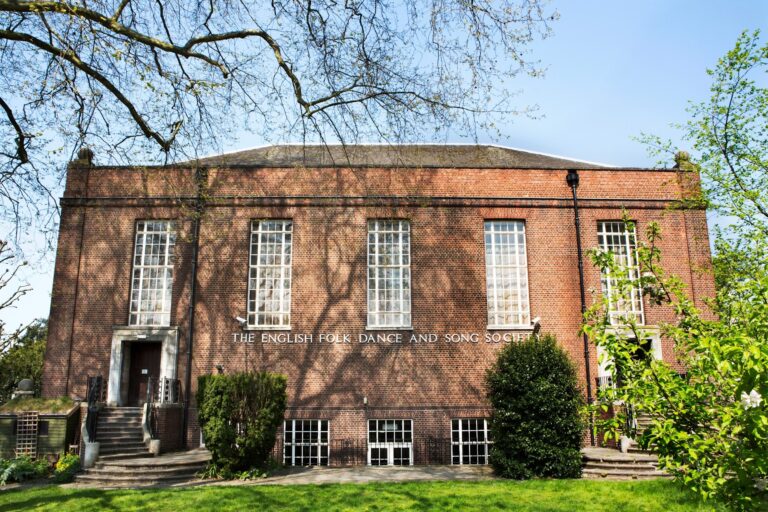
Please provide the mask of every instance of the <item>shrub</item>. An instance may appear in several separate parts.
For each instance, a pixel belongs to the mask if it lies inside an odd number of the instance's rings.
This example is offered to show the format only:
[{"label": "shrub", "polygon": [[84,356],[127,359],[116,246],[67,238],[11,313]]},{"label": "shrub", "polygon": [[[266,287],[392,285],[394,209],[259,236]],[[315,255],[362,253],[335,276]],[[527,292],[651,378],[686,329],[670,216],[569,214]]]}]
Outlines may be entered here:
[{"label": "shrub", "polygon": [[497,474],[506,478],[525,479],[533,477],[580,478],[582,437],[585,427],[581,414],[584,405],[582,394],[577,382],[576,371],[569,357],[558,345],[554,336],[545,335],[518,343],[510,343],[500,353],[497,361],[487,374],[488,396],[493,408],[490,425],[494,443],[491,449],[490,461]]},{"label": "shrub", "polygon": [[275,443],[277,430],[284,416],[287,401],[285,376],[266,372],[252,373],[237,373],[225,375],[208,375],[199,377],[197,398],[199,417],[206,445],[212,455],[212,463],[222,470],[221,475],[264,466]]},{"label": "shrub", "polygon": [[68,453],[66,454],[62,454],[55,466],[54,475],[55,480],[60,483],[71,482],[74,478],[75,474],[80,471],[81,467],[79,455]]},{"label": "shrub", "polygon": [[10,482],[21,482],[25,480],[37,478],[42,478],[48,475],[49,471],[48,462],[44,459],[33,460],[25,456],[14,459],[0,459],[0,485],[5,485]]}]

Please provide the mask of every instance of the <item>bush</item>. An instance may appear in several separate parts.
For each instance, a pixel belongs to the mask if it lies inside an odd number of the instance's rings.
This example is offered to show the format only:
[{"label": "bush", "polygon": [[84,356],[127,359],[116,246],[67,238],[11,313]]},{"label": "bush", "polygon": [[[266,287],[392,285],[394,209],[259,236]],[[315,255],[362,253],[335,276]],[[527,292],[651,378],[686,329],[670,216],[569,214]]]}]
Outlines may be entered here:
[{"label": "bush", "polygon": [[221,469],[222,475],[264,466],[275,443],[277,430],[283,419],[287,401],[285,376],[266,372],[200,376],[198,383],[197,399],[200,422],[206,446],[212,454],[212,464]]},{"label": "bush", "polygon": [[558,345],[554,336],[545,335],[519,343],[510,343],[500,353],[497,361],[487,374],[488,396],[493,408],[490,425],[494,443],[491,449],[490,461],[497,474],[506,478],[527,479],[532,477],[577,478],[581,476],[581,455],[582,437],[585,427],[581,414],[584,400],[577,382],[576,371],[569,357]]},{"label": "bush", "polygon": [[28,457],[24,456],[13,459],[0,459],[0,485],[5,485],[10,482],[20,482],[30,479],[47,477],[49,470],[48,462],[44,459],[33,460]]},{"label": "bush", "polygon": [[75,474],[80,471],[81,467],[80,459],[79,455],[67,453],[69,454],[62,454],[55,466],[54,475],[55,480],[60,483],[64,483],[73,481]]}]

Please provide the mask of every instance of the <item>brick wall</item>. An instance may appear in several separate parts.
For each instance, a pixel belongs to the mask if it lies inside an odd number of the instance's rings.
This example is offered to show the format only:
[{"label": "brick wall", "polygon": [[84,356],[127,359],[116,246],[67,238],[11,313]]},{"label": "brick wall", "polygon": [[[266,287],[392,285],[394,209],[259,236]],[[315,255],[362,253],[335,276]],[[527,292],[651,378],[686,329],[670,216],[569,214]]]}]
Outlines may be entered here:
[{"label": "brick wall", "polygon": [[182,404],[156,404],[154,407],[153,428],[155,437],[160,440],[160,448],[161,452],[169,452],[179,450],[183,445],[182,419],[183,409]]},{"label": "brick wall", "polygon": [[[267,369],[287,374],[290,411],[305,417],[335,414],[332,429],[364,437],[363,400],[367,398],[370,412],[414,411],[414,428],[436,433],[451,428],[447,420],[458,408],[485,409],[484,375],[502,345],[492,343],[356,344],[357,333],[366,333],[366,222],[372,218],[406,218],[411,224],[413,331],[401,331],[406,341],[411,334],[487,332],[483,221],[487,219],[523,219],[526,229],[531,317],[540,317],[543,331],[553,333],[573,358],[584,385],[583,343],[578,333],[580,317],[577,258],[572,206],[565,170],[505,169],[299,169],[210,169],[206,190],[210,200],[201,225],[192,375],[191,405],[187,438],[193,447],[199,439],[194,398],[197,377],[223,365],[226,372]],[[178,226],[171,324],[179,327],[179,378],[185,379],[191,253],[189,209],[179,202],[194,195],[191,169],[71,167],[63,205],[44,378],[44,396],[83,395],[86,374],[108,373],[112,327],[127,324],[135,220],[174,217]],[[637,223],[639,239],[650,221],[661,224],[663,267],[681,277],[698,303],[713,292],[705,211],[670,208],[683,192],[676,172],[670,170],[579,170],[583,247],[597,246],[597,221],[621,219],[623,207]],[[233,344],[232,335],[241,331],[233,316],[245,316],[251,219],[290,218],[294,221],[291,333],[351,333],[352,344]],[[585,261],[585,278],[590,304],[600,289],[599,271]],[[673,320],[670,308],[645,305],[647,325]],[[671,343],[663,340],[664,359],[674,361]],[[598,373],[594,347],[589,362],[593,378]]]}]

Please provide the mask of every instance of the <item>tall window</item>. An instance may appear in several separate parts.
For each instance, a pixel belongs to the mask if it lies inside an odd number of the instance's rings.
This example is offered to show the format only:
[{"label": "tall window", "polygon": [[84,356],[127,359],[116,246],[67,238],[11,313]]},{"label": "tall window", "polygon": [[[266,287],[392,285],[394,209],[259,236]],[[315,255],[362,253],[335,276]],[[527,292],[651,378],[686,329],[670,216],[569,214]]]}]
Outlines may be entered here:
[{"label": "tall window", "polygon": [[491,443],[487,420],[480,418],[474,419],[452,419],[452,464],[488,464],[489,451]]},{"label": "tall window", "polygon": [[284,464],[294,466],[327,466],[329,454],[329,422],[325,420],[287,420],[284,424]]},{"label": "tall window", "polygon": [[394,328],[411,326],[410,248],[410,226],[407,220],[373,220],[368,222],[368,314],[367,323],[369,328]]},{"label": "tall window", "polygon": [[175,236],[173,225],[171,221],[161,221],[146,220],[137,222],[134,253],[129,325],[144,326],[169,326],[171,313]]},{"label": "tall window", "polygon": [[292,220],[264,220],[252,222],[248,295],[248,325],[253,327],[286,328],[290,326],[291,284],[292,239]]},{"label": "tall window", "polygon": [[519,221],[485,221],[486,272],[488,319],[488,328],[504,327],[528,326],[530,322],[527,263],[524,222]]},{"label": "tall window", "polygon": [[[636,248],[636,234],[634,226],[630,231],[624,221],[604,221],[598,223],[598,243],[601,250],[612,252],[618,265],[627,271],[630,279],[635,280],[639,279],[639,271]],[[644,317],[641,291],[639,286],[633,286],[627,293],[617,290],[616,278],[611,276],[607,270],[603,270],[601,274],[602,293],[607,297],[609,305],[609,317],[612,324],[624,324],[628,318],[634,318],[639,324],[644,324]]]}]

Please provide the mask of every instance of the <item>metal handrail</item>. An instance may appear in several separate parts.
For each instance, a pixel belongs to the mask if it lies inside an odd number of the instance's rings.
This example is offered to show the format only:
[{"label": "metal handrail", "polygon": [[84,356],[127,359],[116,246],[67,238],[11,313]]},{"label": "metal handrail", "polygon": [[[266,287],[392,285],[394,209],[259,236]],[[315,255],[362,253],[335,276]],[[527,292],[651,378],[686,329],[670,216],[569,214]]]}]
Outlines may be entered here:
[{"label": "metal handrail", "polygon": [[86,442],[94,442],[96,438],[99,408],[99,403],[103,401],[106,393],[103,376],[99,375],[94,377],[90,376],[87,377],[87,406],[85,424],[85,432],[87,436]]}]

